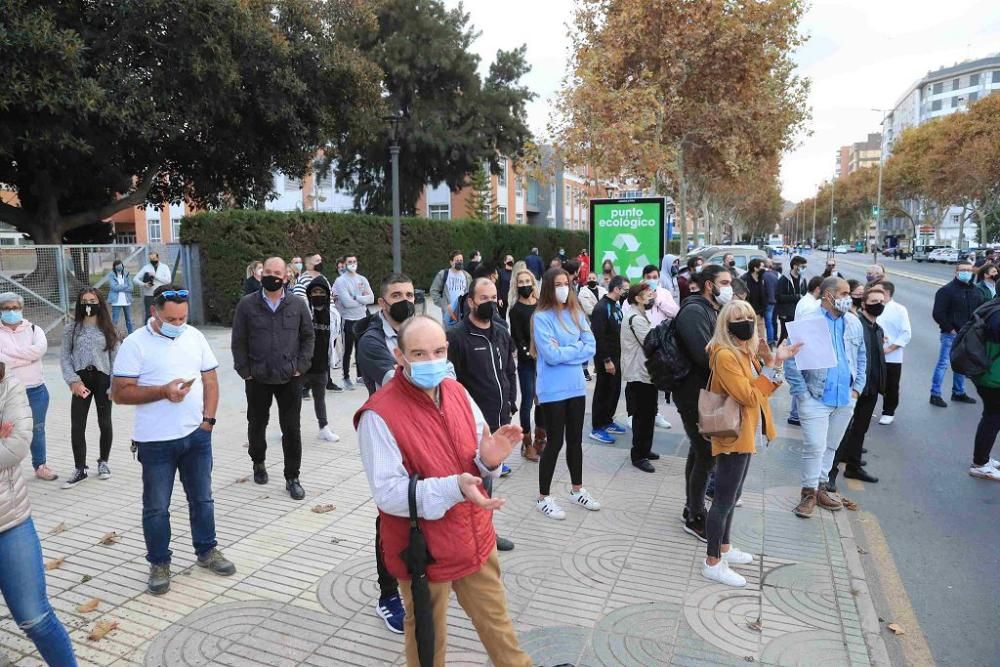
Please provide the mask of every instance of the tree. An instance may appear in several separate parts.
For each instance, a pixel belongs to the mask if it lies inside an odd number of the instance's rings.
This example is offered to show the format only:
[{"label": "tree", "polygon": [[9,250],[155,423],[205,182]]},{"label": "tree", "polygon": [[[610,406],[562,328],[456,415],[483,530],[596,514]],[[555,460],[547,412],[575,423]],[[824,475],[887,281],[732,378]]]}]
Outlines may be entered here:
[{"label": "tree", "polygon": [[[377,30],[357,35],[361,50],[369,54],[385,73],[382,84],[386,109],[402,118],[399,126],[401,211],[412,216],[426,183],[445,183],[456,192],[484,162],[497,174],[501,155],[516,159],[530,135],[526,122],[525,104],[535,95],[518,82],[530,69],[525,60],[526,47],[499,52],[484,81],[477,72],[479,58],[468,50],[477,35],[469,25],[469,15],[460,7],[448,11],[439,0],[384,0],[376,6]],[[388,155],[385,122],[372,116],[365,130],[346,134],[334,155],[338,184],[354,190],[356,207],[376,214],[391,211],[391,184],[387,172]]]},{"label": "tree", "polygon": [[496,218],[496,208],[494,201],[490,173],[484,165],[473,171],[469,181],[469,186],[472,192],[467,204],[466,217],[471,220],[486,222],[494,222]]},{"label": "tree", "polygon": [[100,221],[125,208],[188,201],[200,207],[261,206],[272,194],[274,169],[301,176],[315,151],[352,128],[358,119],[379,114],[378,72],[345,37],[372,25],[372,16],[353,0],[253,0],[147,0],[129,3],[8,0],[0,17],[0,66],[7,80],[0,90],[0,181],[17,191],[20,207],[0,203],[0,218],[39,243],[59,243],[69,232]]}]

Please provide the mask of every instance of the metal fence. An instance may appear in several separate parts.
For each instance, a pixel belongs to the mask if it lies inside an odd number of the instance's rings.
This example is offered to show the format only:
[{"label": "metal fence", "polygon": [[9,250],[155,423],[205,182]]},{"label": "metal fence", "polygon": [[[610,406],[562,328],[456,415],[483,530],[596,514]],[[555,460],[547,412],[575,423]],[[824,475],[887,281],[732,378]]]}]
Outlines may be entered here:
[{"label": "metal fence", "polygon": [[[144,245],[59,245],[0,247],[0,292],[11,291],[21,295],[25,302],[24,317],[44,329],[51,339],[61,336],[62,326],[72,314],[79,290],[86,286],[98,287],[108,297],[110,273],[115,260],[121,260],[132,279],[147,262],[150,253],[159,252],[160,261],[171,269],[174,284],[192,289],[192,275],[198,272],[192,268],[192,255],[190,247],[178,244]],[[132,283],[132,303],[130,312],[133,325],[140,326],[146,321],[140,287]],[[117,325],[121,332],[125,332],[124,320],[120,319]]]}]

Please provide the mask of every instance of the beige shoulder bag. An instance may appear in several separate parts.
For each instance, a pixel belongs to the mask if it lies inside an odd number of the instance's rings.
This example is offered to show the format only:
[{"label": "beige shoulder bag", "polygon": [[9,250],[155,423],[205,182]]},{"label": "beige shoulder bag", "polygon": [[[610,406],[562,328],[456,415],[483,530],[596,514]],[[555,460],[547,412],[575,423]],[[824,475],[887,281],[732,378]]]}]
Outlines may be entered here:
[{"label": "beige shoulder bag", "polygon": [[714,437],[723,438],[734,438],[739,435],[741,426],[741,406],[737,401],[727,394],[718,394],[710,391],[712,377],[714,373],[714,367],[710,374],[708,383],[705,389],[700,390],[698,402],[699,421],[698,426],[700,434],[708,438]]}]

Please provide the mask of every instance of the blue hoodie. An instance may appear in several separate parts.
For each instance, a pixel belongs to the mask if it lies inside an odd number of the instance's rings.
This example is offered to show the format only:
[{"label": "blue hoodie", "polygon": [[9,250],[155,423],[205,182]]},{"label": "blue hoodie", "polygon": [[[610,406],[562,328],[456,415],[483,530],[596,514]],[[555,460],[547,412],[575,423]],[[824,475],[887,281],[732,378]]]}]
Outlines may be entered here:
[{"label": "blue hoodie", "polygon": [[[540,404],[560,401],[585,395],[586,391],[582,365],[594,356],[596,349],[595,338],[587,326],[586,316],[581,311],[578,318],[583,327],[577,327],[569,313],[565,311],[548,310],[544,311],[536,310],[532,320],[532,333],[537,355],[537,369],[536,392]],[[552,345],[552,339],[556,340],[557,346]]]}]

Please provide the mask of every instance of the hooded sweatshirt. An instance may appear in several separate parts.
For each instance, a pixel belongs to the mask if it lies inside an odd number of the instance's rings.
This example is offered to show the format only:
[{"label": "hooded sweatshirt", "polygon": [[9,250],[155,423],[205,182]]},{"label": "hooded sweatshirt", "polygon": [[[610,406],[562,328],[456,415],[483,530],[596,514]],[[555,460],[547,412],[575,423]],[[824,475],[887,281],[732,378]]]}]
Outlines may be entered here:
[{"label": "hooded sweatshirt", "polygon": [[[306,290],[306,298],[308,299],[316,338],[315,342],[312,363],[308,373],[327,373],[329,367],[331,328],[330,308],[331,308],[329,284],[325,277],[319,276],[311,281]],[[321,308],[315,307],[312,302],[312,294],[314,289],[321,289],[325,297],[325,306]]]},{"label": "hooded sweatshirt", "polygon": [[671,292],[676,300],[678,296],[677,291],[678,288],[676,276],[672,271],[673,263],[679,259],[677,255],[669,254],[665,254],[662,260],[660,270],[660,286],[665,289]]}]

